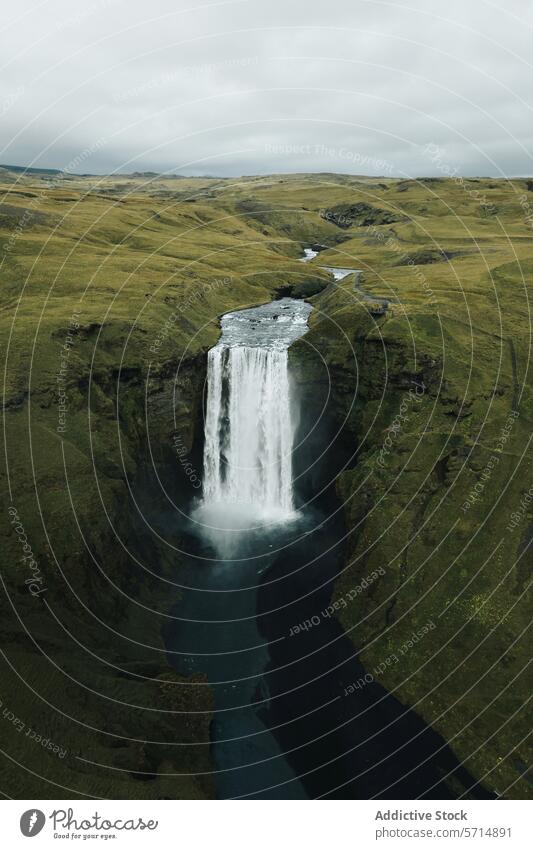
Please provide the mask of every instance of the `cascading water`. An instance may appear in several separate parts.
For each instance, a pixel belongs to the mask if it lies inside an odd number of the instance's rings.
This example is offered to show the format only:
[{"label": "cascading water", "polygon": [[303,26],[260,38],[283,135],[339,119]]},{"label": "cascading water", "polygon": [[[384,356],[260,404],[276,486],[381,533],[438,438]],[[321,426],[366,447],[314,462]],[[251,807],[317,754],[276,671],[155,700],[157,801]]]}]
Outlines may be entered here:
[{"label": "cascading water", "polygon": [[231,556],[240,540],[239,533],[293,518],[294,512],[291,458],[294,434],[288,367],[288,349],[290,344],[306,332],[310,305],[286,298],[260,307],[227,314],[222,318],[222,340],[209,352],[205,433],[203,502],[195,514],[195,520],[201,522],[203,534],[212,542],[221,556]]},{"label": "cascading water", "polygon": [[210,351],[208,362],[208,403],[205,428],[204,497],[206,502],[249,505],[267,517],[290,515],[293,509],[291,463],[292,434],[286,349],[273,349],[254,347],[228,347],[221,344]]}]

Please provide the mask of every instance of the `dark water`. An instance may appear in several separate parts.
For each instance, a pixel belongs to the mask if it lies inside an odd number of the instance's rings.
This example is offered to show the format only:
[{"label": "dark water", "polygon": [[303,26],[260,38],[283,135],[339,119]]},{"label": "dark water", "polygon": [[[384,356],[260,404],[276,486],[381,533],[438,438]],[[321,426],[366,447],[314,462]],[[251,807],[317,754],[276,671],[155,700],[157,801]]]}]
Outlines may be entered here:
[{"label": "dark water", "polygon": [[212,755],[218,774],[214,777],[219,798],[259,795],[263,798],[307,798],[306,792],[284,755],[280,744],[263,719],[263,713],[268,705],[270,680],[266,670],[271,661],[271,646],[259,630],[257,613],[258,588],[264,575],[276,561],[276,556],[268,553],[280,544],[284,531],[279,529],[275,536],[251,539],[247,546],[250,557],[239,561],[194,560],[180,572],[178,579],[187,585],[194,585],[196,589],[184,590],[182,599],[173,612],[178,618],[166,632],[167,647],[187,654],[170,656],[175,666],[183,674],[206,672],[215,697],[216,713],[212,726]]},{"label": "dark water", "polygon": [[[346,697],[344,688],[365,674],[351,642],[334,619],[321,616],[329,601],[332,584],[343,558],[338,541],[343,531],[338,520],[324,520],[317,512],[290,527],[248,541],[247,557],[239,562],[191,560],[178,577],[185,585],[191,585],[173,612],[178,619],[165,631],[168,648],[185,654],[169,656],[180,673],[206,672],[214,692],[216,712],[212,727],[212,757],[217,771],[215,782],[218,798],[305,798],[455,798],[470,788],[468,795],[481,799],[490,796],[475,784],[440,737],[419,718],[374,682]],[[321,623],[290,637],[291,628],[319,616]]]}]

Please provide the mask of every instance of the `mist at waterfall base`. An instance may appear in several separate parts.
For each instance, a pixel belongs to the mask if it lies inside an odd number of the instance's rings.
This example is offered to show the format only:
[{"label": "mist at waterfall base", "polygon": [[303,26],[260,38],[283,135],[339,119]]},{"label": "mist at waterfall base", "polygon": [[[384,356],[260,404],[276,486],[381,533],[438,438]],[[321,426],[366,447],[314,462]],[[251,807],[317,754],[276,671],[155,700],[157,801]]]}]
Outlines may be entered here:
[{"label": "mist at waterfall base", "polygon": [[261,307],[228,314],[222,318],[222,336],[219,344],[209,351],[208,359],[207,398],[205,420],[203,498],[192,512],[195,530],[213,549],[219,558],[226,560],[250,555],[259,542],[290,527],[293,532],[305,519],[295,508],[292,475],[292,452],[297,419],[295,405],[291,403],[291,390],[288,366],[288,346],[305,333],[310,306],[306,303],[286,298]]}]

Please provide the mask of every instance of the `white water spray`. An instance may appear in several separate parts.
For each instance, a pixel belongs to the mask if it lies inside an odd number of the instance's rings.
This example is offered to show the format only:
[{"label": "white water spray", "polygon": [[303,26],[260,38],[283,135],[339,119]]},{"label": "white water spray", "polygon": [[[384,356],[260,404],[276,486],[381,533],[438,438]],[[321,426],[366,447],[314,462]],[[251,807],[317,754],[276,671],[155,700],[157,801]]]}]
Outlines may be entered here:
[{"label": "white water spray", "polygon": [[288,368],[288,346],[306,332],[310,306],[302,302],[284,299],[273,304],[226,315],[222,321],[223,334],[220,343],[209,351],[204,460],[204,499],[194,517],[203,523],[204,533],[216,546],[221,556],[229,556],[228,535],[238,532],[289,520],[295,516],[292,475],[292,456],[294,425],[291,416],[291,398]]}]

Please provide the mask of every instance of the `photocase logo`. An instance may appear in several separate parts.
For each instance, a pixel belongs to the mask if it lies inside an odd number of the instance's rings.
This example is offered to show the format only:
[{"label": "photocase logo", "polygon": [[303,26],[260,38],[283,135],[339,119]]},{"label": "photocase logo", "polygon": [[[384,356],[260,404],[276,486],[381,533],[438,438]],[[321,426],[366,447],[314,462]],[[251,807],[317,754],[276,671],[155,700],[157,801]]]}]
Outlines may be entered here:
[{"label": "photocase logo", "polygon": [[44,813],[38,809],[30,809],[23,813],[20,819],[20,828],[23,835],[27,837],[33,837],[40,833],[45,824],[46,819]]}]

